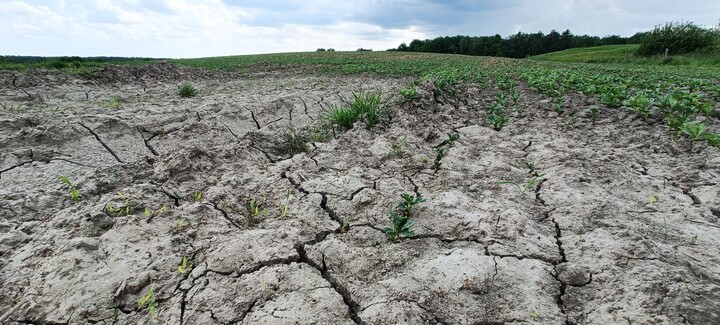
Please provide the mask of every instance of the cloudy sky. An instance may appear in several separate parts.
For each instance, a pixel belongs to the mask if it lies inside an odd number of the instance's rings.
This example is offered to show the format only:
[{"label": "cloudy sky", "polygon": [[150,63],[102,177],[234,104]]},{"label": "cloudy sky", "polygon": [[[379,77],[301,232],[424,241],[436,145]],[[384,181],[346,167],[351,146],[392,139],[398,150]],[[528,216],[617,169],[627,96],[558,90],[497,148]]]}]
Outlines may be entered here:
[{"label": "cloudy sky", "polygon": [[397,47],[400,43],[446,35],[509,35],[519,31],[532,32],[570,29],[574,34],[607,35],[616,34],[628,36],[668,21],[691,21],[703,25],[717,25],[720,18],[720,0],[452,0],[284,0],[80,0],[76,1],[54,0],[0,1],[0,55],[22,55],[135,56],[173,58],[280,52],[311,51],[321,47],[342,50],[354,50],[361,47],[382,50]]}]

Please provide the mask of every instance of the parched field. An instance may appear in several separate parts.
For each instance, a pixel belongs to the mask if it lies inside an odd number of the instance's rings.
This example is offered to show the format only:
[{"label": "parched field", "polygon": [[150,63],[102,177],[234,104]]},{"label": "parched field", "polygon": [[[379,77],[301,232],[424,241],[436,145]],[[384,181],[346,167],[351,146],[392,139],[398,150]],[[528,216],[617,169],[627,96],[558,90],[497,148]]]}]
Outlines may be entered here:
[{"label": "parched field", "polygon": [[[128,66],[102,66],[77,75],[53,70],[0,71],[0,324],[720,324],[720,118],[720,82],[709,73],[646,67],[635,69],[442,55],[395,53],[310,53],[183,60]],[[180,98],[178,88],[189,83],[198,91],[194,97]]]}]

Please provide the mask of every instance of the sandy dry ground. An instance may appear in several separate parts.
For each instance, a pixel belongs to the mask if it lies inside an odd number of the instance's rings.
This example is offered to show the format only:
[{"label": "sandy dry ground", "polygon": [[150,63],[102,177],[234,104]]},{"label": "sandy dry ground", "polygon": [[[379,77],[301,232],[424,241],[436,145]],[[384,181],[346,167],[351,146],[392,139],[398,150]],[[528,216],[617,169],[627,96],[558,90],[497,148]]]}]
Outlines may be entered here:
[{"label": "sandy dry ground", "polygon": [[[84,79],[41,71],[24,74],[0,73],[0,149],[0,324],[423,324],[720,324],[720,153],[717,148],[669,136],[661,124],[647,122],[623,110],[604,110],[595,124],[580,113],[576,121],[553,112],[551,102],[521,84],[520,109],[512,114],[510,125],[498,132],[484,125],[485,106],[490,104],[495,92],[470,85],[459,101],[425,95],[418,102],[398,107],[391,99],[410,80],[300,74],[293,70],[262,70],[244,74],[212,73],[158,64],[143,68],[108,68]],[[324,110],[363,90],[383,90],[389,114],[379,126],[368,130],[362,123],[310,145],[309,152],[291,155],[281,149],[288,124],[300,132],[311,130]],[[428,201],[415,206],[416,237],[390,242],[382,231],[402,192],[422,195]],[[440,171],[431,169],[436,150],[453,131],[461,138],[447,149]],[[566,98],[576,113],[598,104],[594,99],[575,93]],[[245,204],[254,197],[269,211],[250,224]],[[190,81],[200,91],[195,98],[178,98],[178,85]],[[498,180],[522,183],[542,174],[524,193],[512,185],[497,185]],[[78,190],[80,201],[76,203],[59,177],[66,176]],[[155,310],[138,306],[151,289]],[[404,138],[403,152],[388,154]],[[119,96],[119,106],[112,108],[111,96]],[[185,256],[187,271],[177,269]],[[286,201],[290,213],[281,215]]]}]

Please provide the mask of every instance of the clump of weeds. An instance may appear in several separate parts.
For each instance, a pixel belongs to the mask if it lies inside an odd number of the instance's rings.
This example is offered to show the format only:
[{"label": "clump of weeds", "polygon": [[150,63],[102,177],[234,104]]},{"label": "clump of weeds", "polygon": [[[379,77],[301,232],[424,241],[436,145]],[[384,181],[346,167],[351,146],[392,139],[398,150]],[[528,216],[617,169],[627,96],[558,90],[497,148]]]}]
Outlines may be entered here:
[{"label": "clump of weeds", "polygon": [[415,221],[411,219],[413,208],[416,204],[426,202],[425,198],[406,193],[401,194],[402,200],[390,214],[391,225],[384,228],[383,231],[385,233],[389,240],[393,241],[401,236],[408,237],[413,237],[414,233],[411,228],[415,225]]},{"label": "clump of weeds", "polygon": [[68,177],[64,176],[60,176],[59,178],[61,182],[67,185],[70,189],[71,198],[76,202],[79,202],[80,198],[79,196],[79,192],[75,186],[69,179]]},{"label": "clump of weeds", "polygon": [[193,97],[197,95],[197,91],[195,87],[190,84],[184,84],[182,85],[181,85],[178,91],[178,95],[182,98],[188,98]]},{"label": "clump of weeds", "polygon": [[108,101],[100,105],[104,108],[119,109],[121,105],[120,97],[115,95],[112,95],[108,100]]},{"label": "clump of weeds", "polygon": [[309,149],[308,140],[306,136],[291,125],[288,125],[283,134],[283,141],[281,149],[284,152],[292,155],[307,152]]},{"label": "clump of weeds", "polygon": [[188,258],[184,256],[178,266],[178,272],[180,275],[184,275],[192,270],[193,266],[192,264],[188,263],[187,259]]},{"label": "clump of weeds", "polygon": [[346,104],[350,107],[334,107],[327,112],[321,117],[331,126],[338,126],[345,129],[351,129],[354,123],[364,119],[369,129],[379,123],[382,114],[381,103],[381,96],[379,92],[353,93],[353,99]]}]

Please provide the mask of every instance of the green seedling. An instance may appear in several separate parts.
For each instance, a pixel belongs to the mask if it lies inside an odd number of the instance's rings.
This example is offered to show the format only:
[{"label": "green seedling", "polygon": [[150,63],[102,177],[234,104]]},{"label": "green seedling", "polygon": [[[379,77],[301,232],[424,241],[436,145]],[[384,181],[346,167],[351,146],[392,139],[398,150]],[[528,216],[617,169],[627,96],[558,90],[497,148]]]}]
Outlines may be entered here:
[{"label": "green seedling", "polygon": [[387,236],[389,240],[394,241],[400,236],[410,237],[414,236],[414,232],[410,229],[415,223],[415,221],[410,219],[408,216],[401,215],[394,211],[390,213],[391,226],[383,228],[383,231]]},{"label": "green seedling", "polygon": [[145,213],[144,211],[145,217],[151,218],[152,217],[153,218],[159,215],[164,212],[168,211],[168,207],[166,205],[162,205],[159,210],[153,210],[147,207],[145,209]]},{"label": "green seedling", "polygon": [[698,237],[698,235],[696,234],[692,237],[691,242],[692,245],[697,245]]},{"label": "green seedling", "polygon": [[420,96],[417,92],[414,87],[410,87],[401,89],[400,92],[402,98],[397,101],[397,103],[401,105],[414,100],[420,97]]},{"label": "green seedling", "polygon": [[197,90],[190,84],[185,84],[181,85],[178,91],[178,95],[182,98],[186,98],[193,97],[197,94]]},{"label": "green seedling", "polygon": [[445,155],[445,148],[441,147],[440,147],[436,149],[436,153],[437,153],[435,160],[432,167],[436,172],[441,168],[442,162],[441,164],[441,160]]},{"label": "green seedling", "polygon": [[531,311],[529,315],[530,317],[533,321],[537,321],[539,317],[538,313],[535,311]]},{"label": "green seedling", "polygon": [[120,108],[120,98],[117,96],[111,96],[109,100],[107,102],[102,104],[101,107],[105,108],[118,109]]},{"label": "green seedling", "polygon": [[521,194],[521,195],[525,195],[539,179],[546,175],[546,173],[544,173],[533,177],[523,184],[522,185],[518,183],[510,181],[500,181],[496,182],[496,184],[501,185],[513,185],[517,187]]},{"label": "green seedling", "polygon": [[396,209],[400,211],[404,216],[410,217],[412,213],[412,210],[415,205],[426,201],[426,199],[418,195],[417,197],[411,194],[403,193],[400,197],[404,200],[396,206]]},{"label": "green seedling", "polygon": [[502,112],[501,112],[495,111],[497,112],[494,112],[485,119],[486,123],[492,126],[494,130],[499,131],[507,124],[509,120],[507,116]]},{"label": "green seedling", "polygon": [[115,206],[111,203],[108,203],[106,207],[106,212],[110,215],[114,215],[118,217],[127,216],[132,213],[132,206],[129,198],[123,194],[118,192],[118,195],[123,202],[123,206]]},{"label": "green seedling", "polygon": [[665,241],[666,240],[667,240],[669,233],[670,228],[670,224],[667,221],[666,217],[663,217],[663,223],[662,228]]},{"label": "green seedling", "polygon": [[193,267],[192,264],[188,264],[187,259],[188,258],[184,256],[181,261],[181,262],[178,266],[178,270],[179,274],[183,275],[191,271]]},{"label": "green seedling", "polygon": [[59,177],[60,181],[69,186],[71,193],[71,197],[75,202],[79,202],[80,198],[79,197],[79,193],[78,191],[72,182],[65,176],[61,176]]},{"label": "green seedling", "polygon": [[194,193],[191,196],[192,201],[197,202],[201,202],[203,199],[203,193],[199,191]]},{"label": "green seedling", "polygon": [[649,200],[649,204],[651,205],[655,203],[656,201],[657,200],[655,195],[653,194],[651,194],[648,199]]},{"label": "green seedling", "polygon": [[693,140],[701,140],[704,138],[706,126],[704,123],[697,121],[687,122],[682,125],[681,131],[687,135]]},{"label": "green seedling", "polygon": [[426,165],[429,161],[429,160],[426,156],[422,156],[419,158],[419,162],[424,165],[425,163]]},{"label": "green seedling", "polygon": [[349,231],[350,225],[350,219],[349,217],[345,217],[344,219],[343,217],[342,223],[340,228],[340,232],[343,233],[347,233],[345,232]]},{"label": "green seedling", "polygon": [[458,140],[460,139],[460,135],[457,133],[448,133],[448,139],[446,142],[446,144],[450,147],[454,146],[454,143]]},{"label": "green seedling", "polygon": [[290,216],[289,209],[289,203],[292,196],[292,189],[288,189],[286,192],[285,198],[285,202],[284,203],[280,202],[280,215],[282,218],[286,218]]},{"label": "green seedling", "polygon": [[157,322],[156,297],[155,299],[153,286],[152,284],[147,294],[142,298],[137,301],[139,310],[147,309],[150,316],[153,324]]},{"label": "green seedling", "polygon": [[246,212],[245,216],[246,222],[248,226],[252,225],[257,222],[259,218],[268,213],[268,209],[264,207],[265,203],[265,199],[261,202],[258,201],[257,198],[254,197],[248,201],[246,205]]},{"label": "green seedling", "polygon": [[592,121],[595,122],[600,111],[600,110],[597,106],[593,106],[587,110],[588,114],[589,114]]},{"label": "green seedling", "polygon": [[404,148],[407,143],[407,136],[403,136],[399,141],[391,145],[391,148],[388,154],[388,156],[399,156],[403,154],[404,152]]}]

